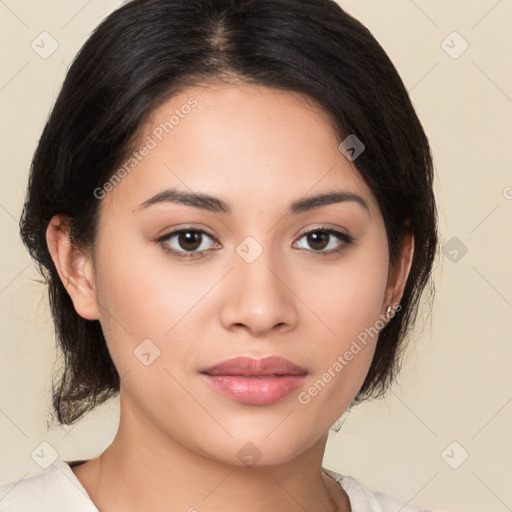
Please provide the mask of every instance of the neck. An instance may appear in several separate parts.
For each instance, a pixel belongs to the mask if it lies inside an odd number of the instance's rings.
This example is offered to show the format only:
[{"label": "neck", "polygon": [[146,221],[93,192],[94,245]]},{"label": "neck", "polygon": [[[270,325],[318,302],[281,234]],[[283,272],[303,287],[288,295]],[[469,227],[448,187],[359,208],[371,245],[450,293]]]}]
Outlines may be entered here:
[{"label": "neck", "polygon": [[243,510],[247,512],[261,512],[271,510],[289,512],[350,512],[348,497],[339,485],[322,472],[322,461],[327,439],[327,434],[298,456],[284,463],[272,465],[232,465],[197,452],[171,438],[137,409],[126,403],[121,394],[121,421],[114,441],[100,456],[74,469],[76,475],[82,482],[98,509],[113,512],[182,510],[187,512],[218,511],[227,512]]}]

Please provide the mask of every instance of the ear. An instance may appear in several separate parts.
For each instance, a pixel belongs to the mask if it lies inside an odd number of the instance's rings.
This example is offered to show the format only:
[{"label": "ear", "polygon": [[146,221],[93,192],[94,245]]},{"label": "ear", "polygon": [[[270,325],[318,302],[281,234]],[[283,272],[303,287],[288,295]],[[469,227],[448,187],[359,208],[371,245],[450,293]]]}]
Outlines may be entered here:
[{"label": "ear", "polygon": [[97,301],[94,280],[92,257],[89,253],[72,246],[69,236],[68,218],[61,215],[56,215],[51,219],[46,232],[46,239],[49,252],[62,282],[73,302],[75,309],[80,316],[89,320],[99,319],[99,305]]},{"label": "ear", "polygon": [[[390,266],[384,304],[383,304],[385,311],[389,305],[395,310],[395,305],[399,304],[403,294],[412,263],[414,251],[414,237],[411,229],[406,229],[403,236],[399,255],[394,265]],[[387,316],[386,311],[382,312]]]}]

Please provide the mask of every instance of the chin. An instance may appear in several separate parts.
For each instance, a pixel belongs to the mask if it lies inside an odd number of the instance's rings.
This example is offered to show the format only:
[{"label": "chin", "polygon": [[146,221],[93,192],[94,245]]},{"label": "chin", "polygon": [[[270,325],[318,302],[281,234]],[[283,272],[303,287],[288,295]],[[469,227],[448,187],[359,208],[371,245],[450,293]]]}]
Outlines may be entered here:
[{"label": "chin", "polygon": [[215,443],[204,444],[208,440],[212,441],[214,436],[204,436],[195,447],[195,451],[200,451],[201,455],[225,464],[251,467],[274,466],[288,463],[309,449],[323,437],[327,438],[327,433],[322,432],[318,434],[311,432],[302,432],[291,424],[284,427],[284,423],[276,428],[280,421],[274,423],[272,428],[263,430],[254,429],[237,434],[233,432],[233,438],[223,434],[222,439],[217,438]]}]

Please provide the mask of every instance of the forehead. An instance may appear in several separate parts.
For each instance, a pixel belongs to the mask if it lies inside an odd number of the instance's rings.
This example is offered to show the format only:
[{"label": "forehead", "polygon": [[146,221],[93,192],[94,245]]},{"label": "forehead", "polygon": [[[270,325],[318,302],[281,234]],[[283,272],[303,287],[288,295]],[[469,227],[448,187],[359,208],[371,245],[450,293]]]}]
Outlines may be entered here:
[{"label": "forehead", "polygon": [[238,83],[211,83],[190,87],[175,95],[153,111],[142,129],[133,154],[126,159],[124,176],[106,196],[105,203],[131,210],[150,196],[171,187],[228,198],[231,204],[281,204],[283,208],[294,199],[314,192],[340,188],[364,196],[372,209],[376,207],[374,197],[352,162],[346,159],[338,148],[340,138],[330,115],[309,98],[294,92],[271,89],[263,86]]}]

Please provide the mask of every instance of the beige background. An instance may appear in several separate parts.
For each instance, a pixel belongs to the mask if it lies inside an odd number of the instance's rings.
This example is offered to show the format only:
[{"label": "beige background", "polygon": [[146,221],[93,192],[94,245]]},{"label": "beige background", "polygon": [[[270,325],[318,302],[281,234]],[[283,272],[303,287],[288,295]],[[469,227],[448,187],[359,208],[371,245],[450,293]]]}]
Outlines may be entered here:
[{"label": "beige background", "polygon": [[[410,344],[400,381],[385,399],[362,405],[352,411],[340,432],[330,438],[324,466],[359,478],[373,488],[434,509],[457,512],[500,512],[512,509],[512,388],[511,384],[512,272],[511,268],[512,182],[510,151],[512,143],[512,24],[512,0],[443,1],[439,0],[340,0],[340,4],[370,28],[397,66],[430,139],[436,164],[436,190],[439,206],[442,247],[436,270],[437,295],[433,314]],[[96,456],[111,442],[117,428],[118,402],[102,407],[74,427],[47,432],[46,417],[50,404],[50,372],[56,355],[45,289],[35,281],[37,274],[18,237],[18,223],[31,156],[69,63],[94,26],[120,1],[78,0],[56,1],[26,0],[0,0],[0,38],[2,62],[0,69],[1,160],[0,181],[0,312],[1,316],[0,401],[0,484],[43,471],[30,455],[44,442],[50,443],[61,461]],[[30,46],[43,30],[50,33],[60,47],[44,60]]]}]

